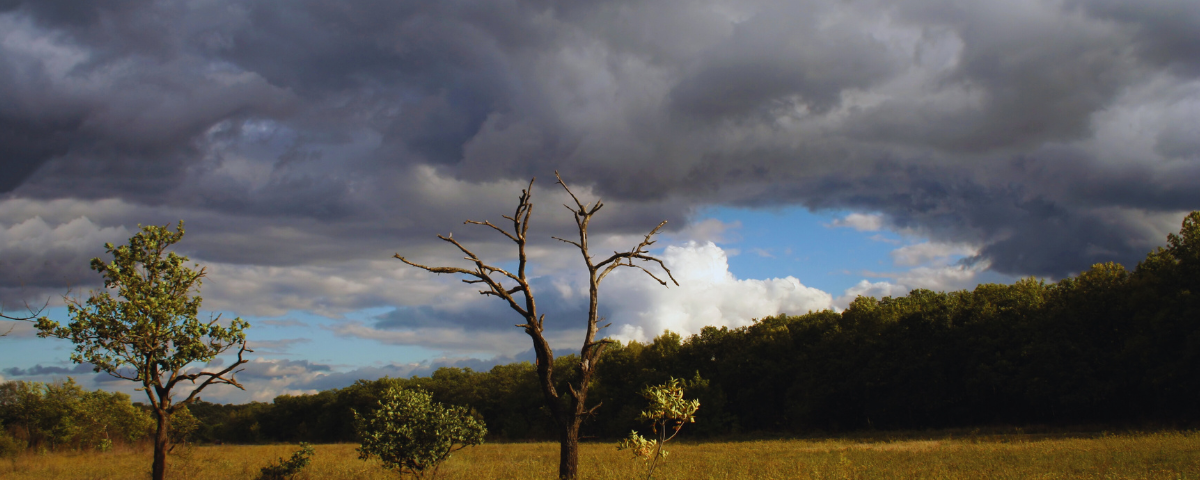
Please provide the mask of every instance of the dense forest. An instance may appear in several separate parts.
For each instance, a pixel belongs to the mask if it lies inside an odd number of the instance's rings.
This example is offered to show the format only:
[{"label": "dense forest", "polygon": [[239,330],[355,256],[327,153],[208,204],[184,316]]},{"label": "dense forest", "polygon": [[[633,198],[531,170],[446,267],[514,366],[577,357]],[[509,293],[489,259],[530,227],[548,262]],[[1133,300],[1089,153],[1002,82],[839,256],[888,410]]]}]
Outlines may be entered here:
[{"label": "dense forest", "polygon": [[[590,398],[603,406],[583,425],[585,438],[615,439],[642,425],[635,420],[644,403],[637,390],[672,377],[686,379],[687,392],[702,402],[691,436],[705,436],[760,432],[797,433],[814,430],[918,428],[1011,424],[1148,423],[1189,426],[1200,420],[1200,288],[1200,213],[1192,212],[1178,235],[1169,235],[1167,247],[1154,250],[1131,271],[1115,263],[1099,264],[1076,276],[1052,283],[1029,278],[1010,285],[984,284],[971,291],[943,292],[915,290],[900,298],[858,298],[846,310],[768,317],[738,329],[708,327],[687,338],[667,331],[649,344],[634,342],[613,346],[603,357]],[[204,442],[354,442],[351,410],[370,410],[381,392],[391,385],[428,390],[438,402],[468,406],[485,421],[493,440],[551,439],[553,430],[539,391],[533,365],[526,362],[499,366],[485,372],[443,367],[428,377],[366,381],[312,395],[279,396],[271,403],[228,405],[197,402],[189,410],[198,422],[191,438]],[[32,442],[47,437],[24,402],[45,401],[47,385],[10,382],[0,386],[0,420],[11,434]],[[563,372],[578,367],[578,358],[564,355],[555,362]]]}]

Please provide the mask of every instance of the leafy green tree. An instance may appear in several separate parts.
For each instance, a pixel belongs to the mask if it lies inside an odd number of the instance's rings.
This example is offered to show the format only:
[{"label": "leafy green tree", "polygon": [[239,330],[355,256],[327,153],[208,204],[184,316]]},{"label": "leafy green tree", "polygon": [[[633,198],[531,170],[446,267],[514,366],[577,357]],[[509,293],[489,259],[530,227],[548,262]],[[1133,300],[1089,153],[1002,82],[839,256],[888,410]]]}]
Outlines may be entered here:
[{"label": "leafy green tree", "polygon": [[467,407],[455,406],[447,407],[432,400],[431,395],[420,390],[391,388],[379,400],[377,410],[361,415],[355,412],[355,426],[361,440],[360,457],[365,460],[374,457],[379,457],[385,467],[399,472],[401,476],[409,474],[421,479],[428,473],[435,478],[440,464],[450,457],[451,453],[466,447],[482,444],[487,431],[485,426],[470,415]]},{"label": "leafy green tree", "polygon": [[642,458],[648,463],[646,479],[651,477],[658,463],[668,455],[663,446],[677,435],[685,424],[694,423],[694,416],[700,406],[699,400],[684,400],[684,383],[680,380],[671,377],[665,384],[646,387],[641,393],[650,403],[649,408],[641,413],[641,418],[651,421],[652,439],[647,439],[634,431],[618,445],[618,449],[631,449],[635,456]]},{"label": "leafy green tree", "polygon": [[[67,297],[68,314],[72,319],[66,327],[45,317],[38,319],[39,336],[65,338],[76,344],[72,362],[93,364],[95,370],[122,379],[140,383],[148,398],[157,422],[154,444],[153,479],[161,480],[165,477],[166,457],[170,442],[168,431],[171,415],[191,402],[208,386],[225,384],[243,388],[233,377],[239,366],[247,362],[242,355],[247,352],[244,331],[250,324],[236,317],[228,327],[220,325],[220,315],[205,322],[197,318],[202,299],[191,291],[199,288],[206,269],[194,270],[186,266],[188,258],[166,250],[184,237],[183,221],[173,233],[168,226],[144,226],[123,246],[104,245],[113,258],[108,264],[99,258],[92,259],[91,267],[103,276],[105,290],[92,293],[86,303]],[[189,369],[190,364],[208,361],[237,346],[237,360],[217,371]],[[193,386],[184,400],[175,403],[173,396],[185,381]]]}]

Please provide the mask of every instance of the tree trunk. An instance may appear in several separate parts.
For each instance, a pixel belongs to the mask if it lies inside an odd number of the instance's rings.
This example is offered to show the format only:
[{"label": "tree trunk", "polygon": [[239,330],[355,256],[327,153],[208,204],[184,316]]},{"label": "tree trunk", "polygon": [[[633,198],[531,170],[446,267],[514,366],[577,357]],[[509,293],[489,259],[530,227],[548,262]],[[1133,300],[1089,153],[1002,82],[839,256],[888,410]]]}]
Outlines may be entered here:
[{"label": "tree trunk", "polygon": [[579,451],[578,446],[580,422],[577,416],[575,419],[564,421],[562,433],[560,431],[560,455],[559,476],[560,480],[575,480],[578,475],[578,457]]},{"label": "tree trunk", "polygon": [[167,412],[156,409],[157,424],[157,428],[154,441],[154,448],[152,474],[152,480],[165,480],[166,460],[166,456],[169,445],[169,438],[168,434],[169,424],[169,418]]}]

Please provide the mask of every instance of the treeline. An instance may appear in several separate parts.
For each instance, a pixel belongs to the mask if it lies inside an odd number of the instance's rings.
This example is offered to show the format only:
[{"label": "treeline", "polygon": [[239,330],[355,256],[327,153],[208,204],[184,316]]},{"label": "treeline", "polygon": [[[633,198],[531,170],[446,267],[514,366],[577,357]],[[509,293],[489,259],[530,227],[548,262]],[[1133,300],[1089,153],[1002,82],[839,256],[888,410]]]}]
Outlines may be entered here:
[{"label": "treeline", "polygon": [[[702,436],[752,432],[949,427],[994,424],[1162,423],[1186,426],[1200,420],[1196,403],[1200,396],[1200,212],[1189,215],[1179,235],[1169,235],[1167,247],[1153,251],[1131,271],[1115,263],[1099,264],[1077,276],[1052,283],[1027,278],[1011,285],[985,284],[973,290],[943,293],[918,289],[900,298],[858,298],[843,312],[826,311],[766,318],[738,329],[708,327],[687,339],[668,331],[651,342],[612,345],[600,363],[590,397],[602,405],[584,425],[584,437],[616,439],[641,426],[636,418],[646,402],[637,393],[646,384],[659,384],[672,377],[685,379],[689,398],[699,398],[702,406],[688,435]],[[542,402],[533,365],[525,362],[498,366],[486,372],[444,367],[428,377],[366,381],[312,395],[280,396],[271,403],[222,405],[200,402],[190,407],[200,426],[192,435],[197,441],[252,442],[354,442],[351,410],[368,411],[388,386],[425,389],[439,402],[467,406],[485,421],[493,439],[551,439],[554,431]],[[578,370],[578,357],[566,355],[556,360],[556,368],[567,373]]]}]

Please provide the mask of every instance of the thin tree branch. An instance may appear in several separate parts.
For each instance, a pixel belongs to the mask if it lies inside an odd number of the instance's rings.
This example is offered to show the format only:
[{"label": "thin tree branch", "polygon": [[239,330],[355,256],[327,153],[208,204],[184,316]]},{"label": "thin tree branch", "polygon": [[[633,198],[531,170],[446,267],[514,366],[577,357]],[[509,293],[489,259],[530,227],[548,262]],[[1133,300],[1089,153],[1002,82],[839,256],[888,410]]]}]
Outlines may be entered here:
[{"label": "thin tree branch", "polygon": [[[227,384],[243,390],[245,389],[236,379],[233,375],[241,371],[238,367],[249,362],[243,358],[244,353],[254,351],[247,348],[246,343],[243,338],[240,344],[239,350],[237,354],[237,361],[232,364],[228,367],[217,372],[201,372],[194,374],[188,374],[180,375],[167,387],[168,391],[177,381],[188,380],[194,384],[196,379],[203,377],[207,377],[207,379],[197,387],[192,390],[184,400],[175,404],[172,408],[179,408],[180,405],[186,405],[192,402],[202,390],[210,385],[217,384]],[[230,374],[229,378],[225,378],[226,374]]]},{"label": "thin tree branch", "polygon": [[566,243],[573,245],[578,248],[584,248],[577,242],[573,241],[564,239],[557,237],[552,236],[551,238]]},{"label": "thin tree branch", "polygon": [[[519,240],[511,234],[497,226],[493,224],[488,221],[481,222],[470,220],[468,220],[463,223],[468,224],[472,224],[488,226],[504,235],[514,242],[519,242]],[[512,218],[506,216],[504,218]]]}]

